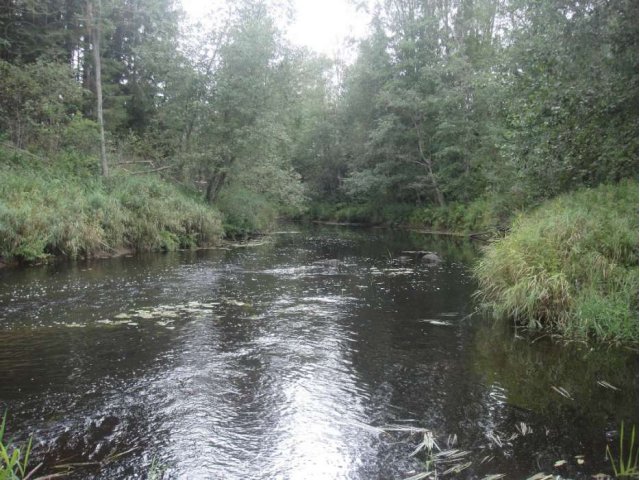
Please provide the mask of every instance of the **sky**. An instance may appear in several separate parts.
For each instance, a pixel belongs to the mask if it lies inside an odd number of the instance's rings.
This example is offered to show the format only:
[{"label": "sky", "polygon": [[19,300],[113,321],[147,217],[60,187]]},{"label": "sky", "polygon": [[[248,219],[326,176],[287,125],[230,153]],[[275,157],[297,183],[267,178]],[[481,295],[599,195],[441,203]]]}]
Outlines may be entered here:
[{"label": "sky", "polygon": [[[296,17],[288,29],[287,36],[292,43],[306,47],[334,58],[337,51],[343,48],[345,40],[350,37],[361,38],[366,34],[368,21],[366,13],[357,10],[349,0],[292,0],[293,7],[296,11]],[[210,8],[221,0],[182,0],[183,8],[192,19],[202,19]]]}]

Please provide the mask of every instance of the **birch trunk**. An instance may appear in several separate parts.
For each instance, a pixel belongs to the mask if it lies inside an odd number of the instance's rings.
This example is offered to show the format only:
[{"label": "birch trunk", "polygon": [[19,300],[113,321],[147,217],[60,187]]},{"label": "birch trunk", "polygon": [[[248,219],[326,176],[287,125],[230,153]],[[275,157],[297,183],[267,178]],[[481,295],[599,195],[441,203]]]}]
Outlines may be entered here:
[{"label": "birch trunk", "polygon": [[100,154],[102,174],[106,177],[109,175],[109,171],[106,153],[103,113],[103,98],[102,93],[101,70],[100,37],[101,37],[100,18],[101,13],[100,0],[98,0],[98,10],[97,14],[98,18],[94,17],[92,0],[89,0],[87,5],[88,11],[89,23],[91,26],[91,33],[93,48],[95,75],[95,83],[97,103],[97,119],[99,127],[100,137]]}]

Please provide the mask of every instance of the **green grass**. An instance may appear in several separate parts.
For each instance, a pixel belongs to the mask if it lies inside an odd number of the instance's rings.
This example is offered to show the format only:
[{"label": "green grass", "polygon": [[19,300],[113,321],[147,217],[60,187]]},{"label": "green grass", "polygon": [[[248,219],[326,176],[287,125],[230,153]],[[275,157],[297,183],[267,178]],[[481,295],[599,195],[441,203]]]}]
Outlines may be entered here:
[{"label": "green grass", "polygon": [[171,250],[211,245],[217,242],[222,234],[222,224],[219,212],[178,188],[153,175],[114,175],[106,180],[90,172],[81,164],[67,158],[60,162],[47,164],[36,159],[19,158],[0,149],[0,257],[8,260],[37,261],[54,255],[74,258],[114,252],[120,249],[147,250]]},{"label": "green grass", "polygon": [[624,422],[623,424],[622,422],[620,431],[619,450],[619,457],[615,459],[608,445],[606,451],[607,456],[611,464],[615,477],[620,478],[638,478],[639,473],[638,464],[638,446],[636,443],[636,430],[634,425],[629,438],[629,444],[625,448]]},{"label": "green grass", "polygon": [[0,423],[0,480],[20,480],[26,478],[30,478],[38,467],[30,471],[28,468],[29,459],[31,451],[32,439],[30,438],[26,446],[22,448],[14,447],[10,447],[11,441],[5,441],[4,437],[7,413],[5,412]]},{"label": "green grass", "polygon": [[517,218],[510,233],[487,248],[483,257],[476,265],[475,273],[480,285],[477,296],[483,306],[487,308],[498,318],[509,318],[529,328],[551,330],[573,338],[595,337],[604,340],[625,343],[638,343],[638,183],[629,181],[616,185],[606,185],[593,189],[585,189],[550,200],[531,212]]},{"label": "green grass", "polygon": [[378,204],[374,203],[324,203],[318,202],[311,205],[305,216],[312,220],[316,220],[379,225],[412,227],[418,229],[464,233],[471,233],[491,231],[508,224],[518,206],[506,197],[497,196],[495,197],[481,197],[469,203],[450,203],[443,207],[438,207],[433,205],[417,206],[413,204],[391,202]]},{"label": "green grass", "polygon": [[216,205],[223,213],[225,234],[231,238],[245,238],[253,234],[265,233],[273,228],[277,222],[278,214],[278,208],[264,196],[239,187],[232,187],[227,189],[223,190]]}]

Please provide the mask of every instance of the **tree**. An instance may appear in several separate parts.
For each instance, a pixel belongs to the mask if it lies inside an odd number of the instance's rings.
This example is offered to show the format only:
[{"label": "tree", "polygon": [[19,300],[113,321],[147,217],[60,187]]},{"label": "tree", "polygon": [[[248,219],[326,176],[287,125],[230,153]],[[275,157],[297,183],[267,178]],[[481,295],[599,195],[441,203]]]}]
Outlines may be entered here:
[{"label": "tree", "polygon": [[353,155],[351,175],[345,180],[345,188],[353,195],[385,191],[396,201],[432,202],[442,207],[447,200],[468,200],[482,193],[486,182],[480,165],[496,155],[494,126],[498,120],[488,103],[494,95],[495,78],[492,74],[498,49],[494,40],[495,0],[465,0],[446,2],[423,0],[389,0],[376,14],[372,36],[361,44],[360,58],[350,72],[345,97],[348,115],[358,120],[350,122],[352,134],[358,129],[357,152]]},{"label": "tree", "polygon": [[505,79],[509,88],[506,94],[510,100],[508,121],[509,141],[504,143],[504,151],[518,172],[524,189],[536,198],[549,196],[583,185],[594,186],[602,182],[618,180],[638,172],[638,145],[637,141],[638,117],[637,64],[638,24],[630,19],[637,18],[638,4],[632,1],[575,3],[558,0],[547,0],[533,3],[515,2],[509,8],[510,17],[522,20],[513,22],[507,60],[509,69]]},{"label": "tree", "polygon": [[100,48],[101,30],[100,26],[101,18],[101,5],[100,0],[98,0],[98,10],[97,15],[94,15],[92,2],[94,0],[88,0],[87,9],[88,22],[90,26],[94,61],[95,75],[96,103],[97,107],[97,121],[99,126],[100,136],[100,155],[102,175],[107,177],[109,173],[106,151],[104,127],[103,110],[102,85],[101,74],[102,69],[101,64],[101,52]]}]

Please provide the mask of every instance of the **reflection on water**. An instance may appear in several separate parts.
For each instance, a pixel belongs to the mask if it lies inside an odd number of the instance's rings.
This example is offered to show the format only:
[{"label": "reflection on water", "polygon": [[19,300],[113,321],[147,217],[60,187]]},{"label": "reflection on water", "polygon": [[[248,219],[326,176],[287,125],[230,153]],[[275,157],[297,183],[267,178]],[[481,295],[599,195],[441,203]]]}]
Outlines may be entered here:
[{"label": "reflection on water", "polygon": [[[469,316],[473,286],[467,267],[477,253],[469,243],[402,233],[324,228],[276,236],[273,242],[251,248],[154,255],[0,272],[0,409],[9,408],[10,428],[19,439],[32,432],[37,440],[35,455],[45,461],[48,473],[61,463],[96,461],[96,465],[74,469],[70,478],[144,478],[153,459],[165,468],[165,478],[364,479],[404,478],[422,469],[421,459],[408,456],[422,437],[408,427],[429,428],[442,445],[455,436],[473,464],[455,478],[475,478],[500,473],[523,479],[541,470],[581,478],[608,468],[602,454],[620,420],[637,424],[637,354],[616,351],[600,352],[542,341],[533,344]],[[418,258],[400,258],[407,249],[436,251],[444,260],[436,265],[421,264]],[[550,387],[566,388],[573,399],[563,397]],[[552,466],[560,459],[568,460],[562,472]],[[621,387],[619,391],[603,388],[599,380]],[[575,455],[584,455],[584,465],[577,465]],[[105,462],[123,451],[128,453],[115,461]],[[393,426],[386,434],[377,428]]]}]

